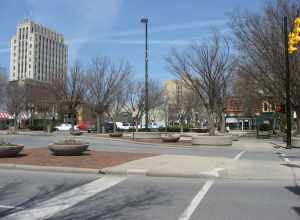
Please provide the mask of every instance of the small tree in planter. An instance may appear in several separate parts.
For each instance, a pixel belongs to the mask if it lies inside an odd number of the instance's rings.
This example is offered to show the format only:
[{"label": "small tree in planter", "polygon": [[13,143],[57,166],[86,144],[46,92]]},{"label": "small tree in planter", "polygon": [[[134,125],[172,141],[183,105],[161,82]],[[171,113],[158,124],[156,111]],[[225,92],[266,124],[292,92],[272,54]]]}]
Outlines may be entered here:
[{"label": "small tree in planter", "polygon": [[3,140],[0,140],[0,157],[15,157],[19,155],[19,153],[23,150],[24,146],[22,145],[20,145],[12,144]]}]

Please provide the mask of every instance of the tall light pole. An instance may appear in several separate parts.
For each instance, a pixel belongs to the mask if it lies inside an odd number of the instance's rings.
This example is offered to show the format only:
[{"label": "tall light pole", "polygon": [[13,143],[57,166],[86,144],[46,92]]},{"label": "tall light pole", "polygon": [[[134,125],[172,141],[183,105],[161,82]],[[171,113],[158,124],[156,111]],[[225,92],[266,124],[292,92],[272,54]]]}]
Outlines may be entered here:
[{"label": "tall light pole", "polygon": [[148,87],[148,18],[142,18],[140,22],[145,24],[145,128],[148,129],[149,119],[149,104]]},{"label": "tall light pole", "polygon": [[289,62],[288,43],[288,33],[287,20],[287,16],[284,16],[284,32],[285,58],[285,66],[286,76],[285,80],[286,88],[286,107],[287,125],[287,143],[286,148],[291,148],[291,112],[290,93],[290,75]]}]

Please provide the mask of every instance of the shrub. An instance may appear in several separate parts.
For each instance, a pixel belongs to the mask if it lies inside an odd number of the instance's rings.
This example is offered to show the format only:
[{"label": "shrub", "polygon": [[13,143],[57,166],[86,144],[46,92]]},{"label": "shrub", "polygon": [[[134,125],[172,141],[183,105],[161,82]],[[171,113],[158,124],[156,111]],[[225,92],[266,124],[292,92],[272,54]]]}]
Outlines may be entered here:
[{"label": "shrub", "polygon": [[61,140],[55,143],[55,144],[60,145],[71,145],[86,144],[83,142],[78,140],[72,139],[64,139],[66,140]]},{"label": "shrub", "polygon": [[15,146],[15,145],[8,142],[3,139],[0,139],[0,146]]},{"label": "shrub", "polygon": [[110,133],[109,136],[112,137],[121,137],[124,135],[121,133]]}]

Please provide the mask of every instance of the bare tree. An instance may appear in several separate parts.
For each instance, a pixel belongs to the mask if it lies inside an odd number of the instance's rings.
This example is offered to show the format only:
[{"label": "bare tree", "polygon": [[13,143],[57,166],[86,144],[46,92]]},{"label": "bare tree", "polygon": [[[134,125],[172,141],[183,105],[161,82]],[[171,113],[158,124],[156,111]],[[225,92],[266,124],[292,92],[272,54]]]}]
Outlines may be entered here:
[{"label": "bare tree", "polygon": [[227,39],[221,37],[216,33],[214,33],[209,43],[205,44],[194,44],[184,53],[179,53],[173,50],[167,60],[170,71],[180,79],[184,81],[186,87],[191,89],[196,93],[207,112],[209,125],[209,135],[215,135],[216,122],[218,114],[224,113],[225,100],[227,95],[228,87],[228,81],[232,71],[231,70],[233,66],[233,62],[231,58],[230,49]]},{"label": "bare tree", "polygon": [[14,118],[14,127],[17,129],[19,116],[21,112],[25,111],[26,101],[26,92],[24,86],[17,82],[19,81],[12,81],[14,82],[10,82],[7,86],[6,92],[7,96],[6,101],[6,106],[8,111]]},{"label": "bare tree", "polygon": [[5,75],[5,71],[3,67],[2,69],[0,66],[0,108],[4,102],[5,94],[6,91],[7,79]]},{"label": "bare tree", "polygon": [[107,57],[97,57],[88,72],[86,83],[87,87],[87,99],[89,103],[95,112],[97,119],[97,132],[100,133],[100,127],[102,127],[102,133],[104,130],[104,116],[110,109],[113,103],[120,92],[124,88],[124,84],[127,80],[131,74],[132,70],[131,66],[126,62],[121,62],[117,64],[113,64]]},{"label": "bare tree", "polygon": [[[137,122],[141,122],[142,117],[145,112],[145,90],[144,83],[141,81],[135,81],[137,82],[132,81],[130,85],[129,84],[128,99],[126,105],[126,107],[127,111],[131,113],[135,112],[136,123]],[[153,80],[149,80],[148,89],[149,87],[149,112],[153,111],[156,108],[163,105],[164,104],[163,89],[157,82]]]},{"label": "bare tree", "polygon": [[[287,15],[291,27],[297,12],[297,10],[300,6],[299,1],[279,0],[275,2],[270,2],[266,4],[262,13],[254,13],[242,12],[232,16],[231,25],[234,35],[234,42],[237,49],[239,50],[240,61],[239,69],[245,74],[247,74],[249,79],[253,85],[260,93],[265,100],[270,100],[270,102],[281,103],[285,103],[285,83],[284,42],[283,21],[283,17]],[[291,99],[293,108],[300,117],[300,81],[300,52],[291,57],[291,62],[290,66],[291,72]],[[298,134],[300,134],[300,118],[297,116]]]},{"label": "bare tree", "polygon": [[124,81],[122,84],[122,88],[119,88],[118,93],[116,93],[114,100],[113,100],[108,113],[114,123],[113,127],[113,131],[115,134],[116,130],[116,123],[118,118],[120,118],[122,113],[124,112],[127,99],[128,99],[129,90],[129,86],[130,82],[128,81]]},{"label": "bare tree", "polygon": [[53,84],[57,98],[60,104],[60,108],[62,112],[68,115],[68,119],[72,124],[72,128],[74,125],[75,121],[77,112],[79,105],[83,103],[84,102],[85,92],[86,90],[85,85],[85,73],[82,68],[80,64],[77,61],[71,66],[69,74],[66,76],[66,80],[62,80],[60,79],[53,82]]}]

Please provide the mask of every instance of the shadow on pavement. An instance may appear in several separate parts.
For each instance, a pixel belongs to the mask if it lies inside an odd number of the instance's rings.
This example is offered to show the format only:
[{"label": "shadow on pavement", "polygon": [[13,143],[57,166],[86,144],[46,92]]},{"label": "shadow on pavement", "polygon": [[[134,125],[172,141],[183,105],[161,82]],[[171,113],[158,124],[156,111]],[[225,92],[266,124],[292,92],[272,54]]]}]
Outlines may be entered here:
[{"label": "shadow on pavement", "polygon": [[79,220],[83,219],[90,220],[102,219],[100,220],[113,219],[140,219],[141,217],[138,212],[136,214],[136,210],[142,211],[148,209],[154,205],[159,206],[171,202],[166,194],[152,190],[148,190],[138,195],[127,196],[124,198],[121,197],[112,199],[109,203],[107,200],[101,204],[102,199],[96,196],[91,199],[87,202],[81,203],[78,205],[70,208],[61,213],[59,213],[55,216],[49,218],[48,220],[58,220],[62,219],[67,220]]},{"label": "shadow on pavement", "polygon": [[291,168],[300,168],[300,165],[290,163],[288,164],[281,164],[284,166]]},{"label": "shadow on pavement", "polygon": [[[300,186],[296,185],[297,186],[289,186],[285,187],[285,188],[296,195],[300,197]],[[300,207],[292,207],[292,208],[300,217]]]},{"label": "shadow on pavement", "polygon": [[15,183],[4,186],[0,191],[0,197],[2,202],[6,201],[5,200],[9,201],[9,199],[13,199],[18,202],[14,204],[4,204],[14,206],[14,208],[3,210],[5,211],[0,211],[0,218],[2,218],[6,216],[22,210],[31,208],[36,205],[47,200],[56,195],[69,189],[71,188],[66,186],[69,184],[64,183],[57,185],[56,186],[52,188],[44,187],[38,187],[37,190],[38,192],[32,196],[22,201],[18,201],[20,200],[18,193],[24,186],[25,185],[21,182],[17,183]]},{"label": "shadow on pavement", "polygon": [[292,207],[292,208],[300,217],[300,207]]}]

